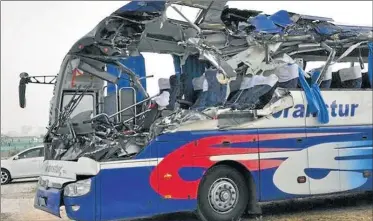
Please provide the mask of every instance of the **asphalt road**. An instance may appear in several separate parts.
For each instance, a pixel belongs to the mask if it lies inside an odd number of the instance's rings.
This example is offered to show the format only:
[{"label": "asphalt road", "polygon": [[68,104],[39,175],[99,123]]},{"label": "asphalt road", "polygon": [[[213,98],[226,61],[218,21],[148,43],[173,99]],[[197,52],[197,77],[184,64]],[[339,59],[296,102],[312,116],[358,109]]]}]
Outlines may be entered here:
[{"label": "asphalt road", "polygon": [[[263,220],[268,221],[272,220],[281,221],[289,220],[290,221],[309,221],[314,220],[321,221],[325,220],[348,221],[362,220],[363,221],[373,221],[373,193],[364,193],[366,194],[345,195],[343,196],[302,200],[287,201],[263,205],[263,217],[247,217],[242,219],[242,221]],[[1,220],[8,221],[54,221],[69,220],[63,216],[61,220],[44,212],[33,209],[33,199],[36,186],[36,182],[32,180],[13,183],[1,187]],[[181,213],[163,216],[148,219],[140,219],[132,221],[197,221],[196,217],[192,214]]]}]

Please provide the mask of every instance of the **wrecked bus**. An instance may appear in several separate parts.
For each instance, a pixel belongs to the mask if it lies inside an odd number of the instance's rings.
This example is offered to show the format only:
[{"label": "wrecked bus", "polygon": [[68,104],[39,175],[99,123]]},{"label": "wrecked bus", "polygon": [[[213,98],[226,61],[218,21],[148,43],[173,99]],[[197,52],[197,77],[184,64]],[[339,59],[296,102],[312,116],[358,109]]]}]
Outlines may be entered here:
[{"label": "wrecked bus", "polygon": [[[51,103],[49,127],[44,139],[45,159],[34,202],[36,208],[60,217],[60,207],[64,205],[68,217],[74,220],[116,220],[194,210],[201,220],[210,221],[238,220],[244,213],[259,214],[261,202],[307,197],[318,195],[372,190],[372,27],[335,25],[333,19],[298,14],[282,10],[270,16],[259,11],[229,8],[226,1],[132,1],[106,18],[72,47],[63,61],[58,75],[49,82],[22,73],[19,87],[21,107],[25,107],[25,87],[29,83],[54,83],[54,95]],[[175,74],[168,79],[159,79],[159,94],[153,97],[148,95],[144,82],[147,77],[144,73],[140,76],[125,64],[125,60],[141,57],[142,52],[148,52],[173,55]],[[183,13],[181,7],[197,10],[196,17],[193,21]],[[305,72],[308,63],[321,60],[324,65]],[[336,65],[342,62],[351,62],[351,67],[335,70]],[[167,13],[171,9],[180,19],[170,18]],[[136,65],[144,65],[140,58]],[[117,83],[124,80],[128,84]]]}]

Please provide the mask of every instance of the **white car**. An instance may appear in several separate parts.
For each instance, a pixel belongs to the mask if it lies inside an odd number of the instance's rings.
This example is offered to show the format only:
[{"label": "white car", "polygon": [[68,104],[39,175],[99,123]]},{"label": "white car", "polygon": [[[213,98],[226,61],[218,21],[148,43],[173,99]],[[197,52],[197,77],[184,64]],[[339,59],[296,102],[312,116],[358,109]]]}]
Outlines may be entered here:
[{"label": "white car", "polygon": [[1,185],[10,183],[13,179],[30,178],[37,178],[40,174],[42,167],[44,159],[44,146],[36,146],[38,147],[33,147],[25,150],[5,160],[1,160]]}]

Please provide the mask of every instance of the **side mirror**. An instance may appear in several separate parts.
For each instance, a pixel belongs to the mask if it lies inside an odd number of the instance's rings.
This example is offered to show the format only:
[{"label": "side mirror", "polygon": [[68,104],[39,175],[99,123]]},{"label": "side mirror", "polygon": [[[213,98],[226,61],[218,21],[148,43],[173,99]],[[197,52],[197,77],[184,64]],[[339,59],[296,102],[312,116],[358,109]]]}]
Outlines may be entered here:
[{"label": "side mirror", "polygon": [[24,72],[20,74],[20,79],[21,77],[19,84],[19,103],[21,108],[25,108],[26,104],[26,100],[25,96],[26,90],[26,85],[29,81],[29,75],[26,73]]},{"label": "side mirror", "polygon": [[13,160],[18,160],[19,158],[18,154],[17,156],[14,157]]}]

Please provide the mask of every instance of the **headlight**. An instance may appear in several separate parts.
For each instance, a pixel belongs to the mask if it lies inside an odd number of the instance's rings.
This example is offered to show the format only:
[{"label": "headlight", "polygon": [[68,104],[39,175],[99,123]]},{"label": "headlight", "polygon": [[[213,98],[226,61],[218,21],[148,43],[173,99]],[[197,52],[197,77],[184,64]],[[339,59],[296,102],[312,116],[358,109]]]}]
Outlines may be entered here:
[{"label": "headlight", "polygon": [[90,192],[91,184],[91,179],[85,179],[87,180],[82,180],[75,183],[69,184],[64,188],[64,195],[69,197],[73,197],[82,196]]}]

